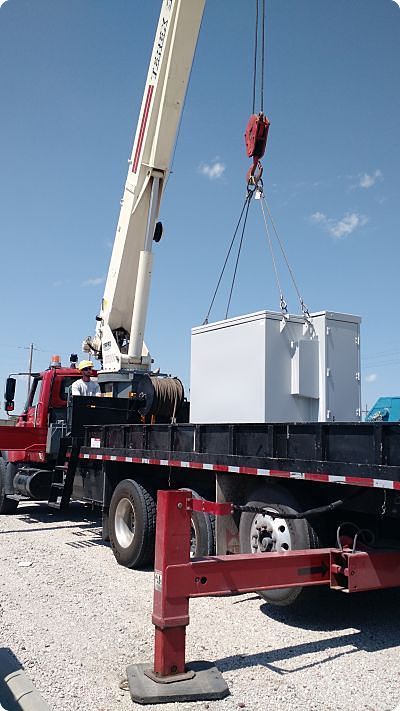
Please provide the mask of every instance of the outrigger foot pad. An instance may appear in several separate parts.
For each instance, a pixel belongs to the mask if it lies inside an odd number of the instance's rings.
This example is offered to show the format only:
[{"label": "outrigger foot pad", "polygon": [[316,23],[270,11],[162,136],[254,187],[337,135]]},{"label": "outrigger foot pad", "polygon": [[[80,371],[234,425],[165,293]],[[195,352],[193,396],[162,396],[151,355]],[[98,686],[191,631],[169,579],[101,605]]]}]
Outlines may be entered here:
[{"label": "outrigger foot pad", "polygon": [[186,664],[186,673],[184,674],[166,677],[156,680],[149,664],[134,664],[127,667],[127,678],[132,701],[141,704],[153,704],[205,700],[221,700],[230,694],[229,689],[220,672],[211,662],[197,661]]}]

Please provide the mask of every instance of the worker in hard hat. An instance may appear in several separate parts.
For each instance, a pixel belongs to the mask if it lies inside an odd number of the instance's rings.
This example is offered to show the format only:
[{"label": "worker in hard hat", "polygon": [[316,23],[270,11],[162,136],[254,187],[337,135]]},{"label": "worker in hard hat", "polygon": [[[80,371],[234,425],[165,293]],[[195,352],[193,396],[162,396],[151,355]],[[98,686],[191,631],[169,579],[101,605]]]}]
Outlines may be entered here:
[{"label": "worker in hard hat", "polygon": [[93,366],[92,362],[88,360],[83,360],[79,363],[78,368],[82,377],[74,381],[71,387],[71,396],[96,396],[100,395],[100,387],[97,381],[91,379]]}]

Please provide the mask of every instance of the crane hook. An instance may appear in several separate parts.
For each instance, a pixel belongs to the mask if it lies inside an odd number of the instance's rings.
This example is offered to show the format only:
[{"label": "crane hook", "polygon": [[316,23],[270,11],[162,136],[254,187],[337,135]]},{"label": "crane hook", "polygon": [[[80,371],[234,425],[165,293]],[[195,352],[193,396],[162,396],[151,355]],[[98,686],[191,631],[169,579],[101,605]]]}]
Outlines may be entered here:
[{"label": "crane hook", "polygon": [[253,158],[253,164],[249,170],[246,177],[248,183],[257,184],[261,178],[263,170],[260,160],[263,156],[265,152],[270,123],[268,118],[261,112],[258,114],[252,114],[249,118],[245,133],[245,140],[247,155]]}]

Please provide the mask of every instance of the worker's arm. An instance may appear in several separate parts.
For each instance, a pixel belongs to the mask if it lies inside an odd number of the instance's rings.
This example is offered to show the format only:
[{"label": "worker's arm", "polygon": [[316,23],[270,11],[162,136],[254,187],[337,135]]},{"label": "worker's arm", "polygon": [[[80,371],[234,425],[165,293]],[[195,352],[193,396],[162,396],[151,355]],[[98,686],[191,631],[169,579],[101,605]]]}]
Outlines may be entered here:
[{"label": "worker's arm", "polygon": [[80,384],[81,381],[80,380],[76,380],[72,383],[70,393],[71,396],[79,396],[81,395]]},{"label": "worker's arm", "polygon": [[98,382],[96,380],[92,380],[91,382],[94,387],[94,395],[96,396],[100,396],[101,394],[100,386]]}]

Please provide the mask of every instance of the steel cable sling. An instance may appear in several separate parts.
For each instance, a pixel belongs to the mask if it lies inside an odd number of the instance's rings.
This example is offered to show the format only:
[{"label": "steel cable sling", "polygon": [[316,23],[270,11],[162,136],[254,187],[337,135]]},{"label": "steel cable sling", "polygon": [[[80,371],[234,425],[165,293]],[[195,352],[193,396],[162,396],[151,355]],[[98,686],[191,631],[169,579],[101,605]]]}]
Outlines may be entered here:
[{"label": "steel cable sling", "polygon": [[[288,313],[287,303],[283,292],[266,214],[267,212],[281,252],[300,304],[301,311],[306,321],[311,327],[312,323],[310,313],[299,290],[296,280],[264,194],[262,175],[263,170],[260,160],[265,151],[269,125],[269,121],[263,112],[264,102],[265,29],[265,0],[255,0],[256,7],[253,69],[252,106],[253,113],[250,118],[246,129],[245,140],[248,156],[253,158],[253,165],[247,175],[247,195],[236,227],[206,316],[202,324],[208,324],[211,311],[213,307],[243,216],[244,218],[240,240],[234,267],[233,275],[224,319],[228,318],[244,237],[251,199],[255,194],[255,199],[259,199],[275,276],[279,294],[279,306],[284,318]],[[258,58],[258,38],[261,31],[261,47],[260,114],[255,114],[258,70],[257,64]],[[260,31],[259,6],[260,1],[262,5],[261,29]]]},{"label": "steel cable sling", "polygon": [[[287,303],[284,297],[283,292],[281,285],[276,261],[271,238],[269,230],[262,203],[261,203],[261,207],[263,215],[267,238],[274,270],[279,293],[280,308],[283,314],[287,314]],[[260,202],[261,202],[262,194],[259,194]]]},{"label": "steel cable sling", "polygon": [[287,305],[282,293],[274,255],[264,207],[264,203],[270,221],[277,240],[284,260],[300,303],[301,310],[305,319],[309,323],[311,323],[311,318],[309,310],[304,301],[299,289],[291,266],[281,239],[278,232],[266,199],[263,190],[259,190],[259,195],[262,214],[266,230],[267,237],[270,249],[279,291],[280,293],[280,307],[283,313],[287,313]]},{"label": "steel cable sling", "polygon": [[203,322],[204,325],[208,324],[210,314],[214,304],[228,261],[244,214],[245,215],[240,243],[236,263],[234,277],[231,287],[228,305],[227,304],[226,315],[228,313],[234,282],[236,275],[237,267],[243,241],[244,234],[250,202],[254,191],[248,190],[232,239],[219,277],[207,314]]},{"label": "steel cable sling", "polygon": [[258,44],[259,26],[259,0],[255,0],[255,27],[252,98],[252,115],[249,120],[245,134],[245,140],[248,157],[253,157],[253,165],[247,175],[247,192],[243,207],[228,250],[208,311],[203,323],[208,324],[210,315],[239,229],[243,215],[245,215],[229,294],[225,315],[227,320],[234,287],[236,279],[239,261],[242,249],[250,202],[253,195],[261,178],[262,170],[260,159],[264,153],[268,134],[269,122],[263,113],[264,89],[265,28],[265,0],[262,0],[261,59],[260,104],[261,112],[255,115],[257,76]]}]

